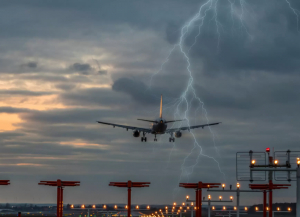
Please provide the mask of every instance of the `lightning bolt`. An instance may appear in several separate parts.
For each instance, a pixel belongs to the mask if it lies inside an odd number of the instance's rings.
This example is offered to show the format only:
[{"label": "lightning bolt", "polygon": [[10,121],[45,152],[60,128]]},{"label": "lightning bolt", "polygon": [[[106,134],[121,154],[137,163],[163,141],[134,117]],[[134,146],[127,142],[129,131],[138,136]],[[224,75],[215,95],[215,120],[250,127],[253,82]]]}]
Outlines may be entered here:
[{"label": "lightning bolt", "polygon": [[[211,21],[214,21],[214,26],[217,37],[217,50],[218,52],[221,41],[221,31],[223,28],[222,24],[219,20],[218,16],[219,16],[218,12],[219,0],[206,0],[200,7],[197,13],[192,17],[182,26],[178,43],[174,45],[161,65],[158,71],[152,74],[148,87],[151,89],[153,79],[158,74],[163,73],[165,65],[169,62],[174,52],[178,51],[185,61],[188,80],[183,92],[173,105],[174,109],[174,119],[185,119],[189,127],[191,126],[191,122],[189,118],[192,108],[192,103],[196,103],[197,107],[195,110],[194,116],[196,117],[199,110],[201,110],[206,122],[209,123],[208,113],[205,107],[205,104],[197,94],[195,89],[193,73],[191,67],[191,62],[189,56],[190,50],[197,44],[198,39],[202,32],[203,25]],[[205,154],[203,148],[193,132],[189,131],[193,139],[193,147],[187,156],[185,157],[181,166],[181,174],[179,178],[179,183],[184,176],[189,177],[193,172],[201,157],[207,158],[216,164],[220,173],[223,175],[224,180],[226,180],[226,176],[221,167],[217,159],[212,156]],[[246,32],[247,36],[251,39],[253,38],[248,29],[244,21],[247,4],[245,0],[227,0],[228,4],[229,4],[232,24],[232,28],[234,28],[236,19],[240,25],[239,28]],[[195,26],[197,26],[198,30],[193,42],[189,48],[186,48],[184,44],[185,40]],[[299,13],[297,9],[293,8],[289,0],[284,0],[295,15],[297,20],[297,30],[299,31],[298,25],[299,23]],[[208,126],[215,152],[218,154],[218,149],[215,142],[215,135],[212,129]],[[186,166],[186,163],[197,150],[198,156],[194,160],[194,164]],[[171,155],[174,150],[175,145],[173,145],[169,158],[170,162]],[[209,11],[213,14],[212,18],[208,20],[209,16],[208,15]]]}]

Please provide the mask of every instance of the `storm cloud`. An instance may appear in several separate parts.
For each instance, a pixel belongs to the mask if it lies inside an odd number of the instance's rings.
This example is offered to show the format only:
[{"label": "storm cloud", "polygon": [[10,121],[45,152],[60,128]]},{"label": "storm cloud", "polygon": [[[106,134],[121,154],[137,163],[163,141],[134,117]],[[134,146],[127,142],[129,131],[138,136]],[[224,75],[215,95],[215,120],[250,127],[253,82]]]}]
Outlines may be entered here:
[{"label": "storm cloud", "polygon": [[[178,189],[178,181],[199,181],[235,183],[235,155],[237,151],[262,151],[268,146],[276,150],[299,149],[300,51],[298,18],[289,6],[300,9],[300,2],[291,0],[289,5],[284,1],[248,1],[243,11],[238,3],[230,6],[228,1],[218,1],[218,15],[212,10],[207,10],[205,18],[199,19],[189,29],[182,29],[195,15],[206,1],[201,0],[181,1],[177,0],[129,1],[68,1],[64,3],[49,1],[28,1],[24,2],[9,1],[0,3],[1,48],[0,59],[0,141],[1,169],[2,179],[10,179],[14,186],[2,192],[6,196],[2,202],[30,203],[35,202],[53,203],[55,196],[51,189],[37,188],[36,183],[42,179],[66,179],[82,181],[82,185],[66,194],[66,203],[106,203],[125,202],[119,189],[112,189],[107,186],[110,181],[151,181],[151,187],[138,192],[133,199],[133,203],[159,203],[164,204],[183,200],[188,191]],[[163,118],[170,120],[185,112],[192,125],[206,123],[205,113],[211,122],[223,122],[209,129],[192,130],[204,153],[215,158],[226,175],[226,179],[221,175],[217,162],[204,156],[197,158],[201,150],[195,147],[192,134],[184,131],[182,139],[176,138],[175,144],[168,142],[169,135],[161,135],[158,142],[154,143],[152,135],[148,135],[148,143],[142,143],[125,129],[97,124],[98,120],[112,123],[149,128],[149,123],[136,120],[137,118],[152,119],[159,117],[160,95],[164,97]],[[183,103],[177,107],[188,84],[193,84],[193,89],[202,102],[192,99],[193,94],[188,94],[189,108]],[[294,201],[294,187],[277,195],[275,202]],[[182,31],[187,31],[186,37],[182,38],[182,49],[187,52],[189,60],[183,55],[178,45]],[[252,204],[258,200],[255,194],[243,199],[242,204]],[[99,198],[99,194],[108,196]],[[241,185],[246,188],[246,182]]]}]

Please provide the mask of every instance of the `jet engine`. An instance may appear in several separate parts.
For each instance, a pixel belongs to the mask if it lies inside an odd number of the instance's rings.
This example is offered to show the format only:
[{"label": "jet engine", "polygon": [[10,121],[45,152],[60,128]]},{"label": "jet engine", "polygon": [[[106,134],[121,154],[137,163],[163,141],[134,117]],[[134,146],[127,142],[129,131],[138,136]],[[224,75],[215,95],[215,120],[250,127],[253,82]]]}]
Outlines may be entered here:
[{"label": "jet engine", "polygon": [[140,132],[136,130],[133,132],[133,136],[135,137],[139,137],[140,136]]},{"label": "jet engine", "polygon": [[182,135],[183,134],[179,131],[177,131],[176,133],[175,131],[175,136],[176,138],[180,138]]}]

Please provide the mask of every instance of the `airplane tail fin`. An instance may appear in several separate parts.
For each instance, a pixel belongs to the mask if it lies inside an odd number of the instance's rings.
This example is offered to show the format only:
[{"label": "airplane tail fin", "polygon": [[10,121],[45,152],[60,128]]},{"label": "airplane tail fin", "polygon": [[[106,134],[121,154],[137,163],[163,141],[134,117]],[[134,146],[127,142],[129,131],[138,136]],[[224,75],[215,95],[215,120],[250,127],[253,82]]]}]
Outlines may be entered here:
[{"label": "airplane tail fin", "polygon": [[161,95],[160,108],[160,118],[162,118],[162,101],[163,103],[162,99],[162,95]]}]

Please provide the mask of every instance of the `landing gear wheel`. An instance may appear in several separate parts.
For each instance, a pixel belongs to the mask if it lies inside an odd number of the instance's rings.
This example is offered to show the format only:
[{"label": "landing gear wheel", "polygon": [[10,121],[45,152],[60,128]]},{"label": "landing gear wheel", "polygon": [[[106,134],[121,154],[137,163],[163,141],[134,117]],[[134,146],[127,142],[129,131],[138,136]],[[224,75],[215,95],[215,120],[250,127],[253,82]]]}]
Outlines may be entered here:
[{"label": "landing gear wheel", "polygon": [[157,141],[156,137],[155,139],[154,137],[154,141]]},{"label": "landing gear wheel", "polygon": [[141,138],[141,142],[143,142],[144,138],[142,136]]},{"label": "landing gear wheel", "polygon": [[169,138],[169,142],[171,142],[171,138]]},{"label": "landing gear wheel", "polygon": [[144,137],[145,142],[147,142],[147,137]]},{"label": "landing gear wheel", "polygon": [[173,142],[175,142],[175,138],[173,138]]}]

